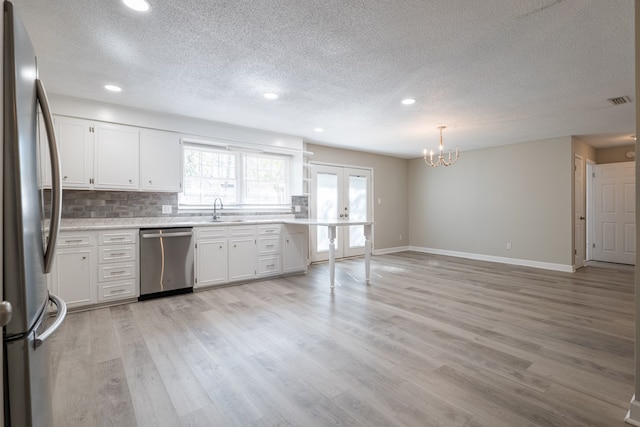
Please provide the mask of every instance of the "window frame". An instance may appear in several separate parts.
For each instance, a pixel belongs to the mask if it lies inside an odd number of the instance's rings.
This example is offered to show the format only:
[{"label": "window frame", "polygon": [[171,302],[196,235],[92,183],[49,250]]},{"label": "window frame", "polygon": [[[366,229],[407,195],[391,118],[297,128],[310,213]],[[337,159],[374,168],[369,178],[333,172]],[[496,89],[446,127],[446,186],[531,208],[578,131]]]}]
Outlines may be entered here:
[{"label": "window frame", "polygon": [[[259,211],[263,210],[270,211],[290,211],[291,207],[292,171],[292,160],[293,156],[289,154],[241,146],[230,146],[226,144],[213,141],[198,141],[183,139],[182,163],[184,185],[183,191],[178,194],[178,209],[182,211],[196,212],[200,210],[207,211],[213,209],[213,203],[204,204],[184,203],[184,193],[186,189],[186,156],[185,151],[191,148],[202,151],[225,153],[235,157],[236,193],[236,204],[227,203],[222,198],[226,211]],[[284,193],[282,197],[283,203],[246,203],[246,184],[248,180],[246,176],[246,159],[251,156],[280,159],[284,161]]]}]

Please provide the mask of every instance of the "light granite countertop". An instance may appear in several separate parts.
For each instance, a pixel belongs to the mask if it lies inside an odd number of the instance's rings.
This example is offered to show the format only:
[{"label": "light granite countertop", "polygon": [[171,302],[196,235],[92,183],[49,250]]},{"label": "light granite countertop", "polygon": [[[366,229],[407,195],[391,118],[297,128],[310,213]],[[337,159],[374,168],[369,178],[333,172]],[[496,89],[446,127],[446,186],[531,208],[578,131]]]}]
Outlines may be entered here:
[{"label": "light granite countertop", "polygon": [[152,217],[130,218],[103,218],[81,219],[62,219],[59,231],[77,231],[136,228],[188,227],[199,226],[218,226],[268,224],[284,224],[337,226],[360,225],[371,225],[372,221],[332,220],[302,219],[297,219],[292,215],[265,216],[248,216],[226,217],[218,221],[212,221],[211,216],[193,217]]},{"label": "light granite countertop", "polygon": [[151,217],[129,218],[90,218],[76,219],[62,218],[60,228],[61,231],[76,231],[99,230],[119,228],[123,229],[132,228],[186,227],[199,226],[224,226],[244,224],[259,224],[280,223],[295,220],[293,215],[288,216],[284,215],[274,216],[268,216],[262,215],[251,217],[246,216],[228,217],[223,217],[223,219],[218,221],[213,221],[211,216],[171,217]]}]

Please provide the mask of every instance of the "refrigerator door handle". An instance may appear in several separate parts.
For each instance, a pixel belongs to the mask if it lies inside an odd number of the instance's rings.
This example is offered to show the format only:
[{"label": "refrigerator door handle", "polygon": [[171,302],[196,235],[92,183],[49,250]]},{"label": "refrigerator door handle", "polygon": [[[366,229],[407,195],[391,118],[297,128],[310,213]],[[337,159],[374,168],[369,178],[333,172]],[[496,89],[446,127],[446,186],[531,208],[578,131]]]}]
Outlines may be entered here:
[{"label": "refrigerator door handle", "polygon": [[48,240],[46,249],[44,255],[44,262],[45,274],[50,272],[54,259],[59,227],[61,218],[62,198],[61,175],[61,170],[57,144],[55,136],[53,120],[46,92],[43,84],[40,79],[36,79],[36,86],[37,98],[42,110],[49,146],[49,150],[51,162],[52,194],[52,209]]},{"label": "refrigerator door handle", "polygon": [[66,304],[62,299],[55,295],[49,293],[49,300],[57,306],[57,311],[58,311],[56,320],[41,334],[36,336],[34,342],[34,347],[37,348],[45,342],[59,327],[63,322],[65,318],[67,313],[67,309]]}]

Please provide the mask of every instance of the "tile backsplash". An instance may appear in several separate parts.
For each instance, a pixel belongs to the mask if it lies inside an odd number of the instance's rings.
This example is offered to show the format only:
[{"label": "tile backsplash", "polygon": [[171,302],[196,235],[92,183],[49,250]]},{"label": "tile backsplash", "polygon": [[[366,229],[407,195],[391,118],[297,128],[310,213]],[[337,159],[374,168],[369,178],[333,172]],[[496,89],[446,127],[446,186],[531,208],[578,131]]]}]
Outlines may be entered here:
[{"label": "tile backsplash", "polygon": [[[178,215],[178,193],[148,192],[112,191],[63,190],[62,218],[127,218],[150,217],[169,217]],[[308,196],[292,196],[292,210],[296,218],[306,218],[308,214]],[[44,191],[45,209],[50,210],[50,191]],[[186,213],[181,211],[178,216],[202,216],[211,215],[211,213]],[[162,214],[162,205],[171,205],[173,214]],[[274,212],[247,212],[246,215],[270,215]],[[300,212],[295,212],[295,205],[300,206]],[[222,216],[225,216],[225,212],[221,211]]]}]

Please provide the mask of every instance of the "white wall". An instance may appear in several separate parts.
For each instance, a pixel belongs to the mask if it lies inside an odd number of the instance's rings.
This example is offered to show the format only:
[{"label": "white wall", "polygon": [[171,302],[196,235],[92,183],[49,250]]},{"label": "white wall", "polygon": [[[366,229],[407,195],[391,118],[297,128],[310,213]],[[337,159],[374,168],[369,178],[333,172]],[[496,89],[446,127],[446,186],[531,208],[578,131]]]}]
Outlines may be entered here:
[{"label": "white wall", "polygon": [[[422,159],[411,160],[409,167],[409,225],[410,245],[416,249],[443,253],[474,254],[475,258],[496,260],[570,271],[572,264],[572,137],[566,137],[463,152],[460,159],[454,166],[433,168],[425,165]],[[512,243],[512,250],[506,250],[507,243]]]}]

